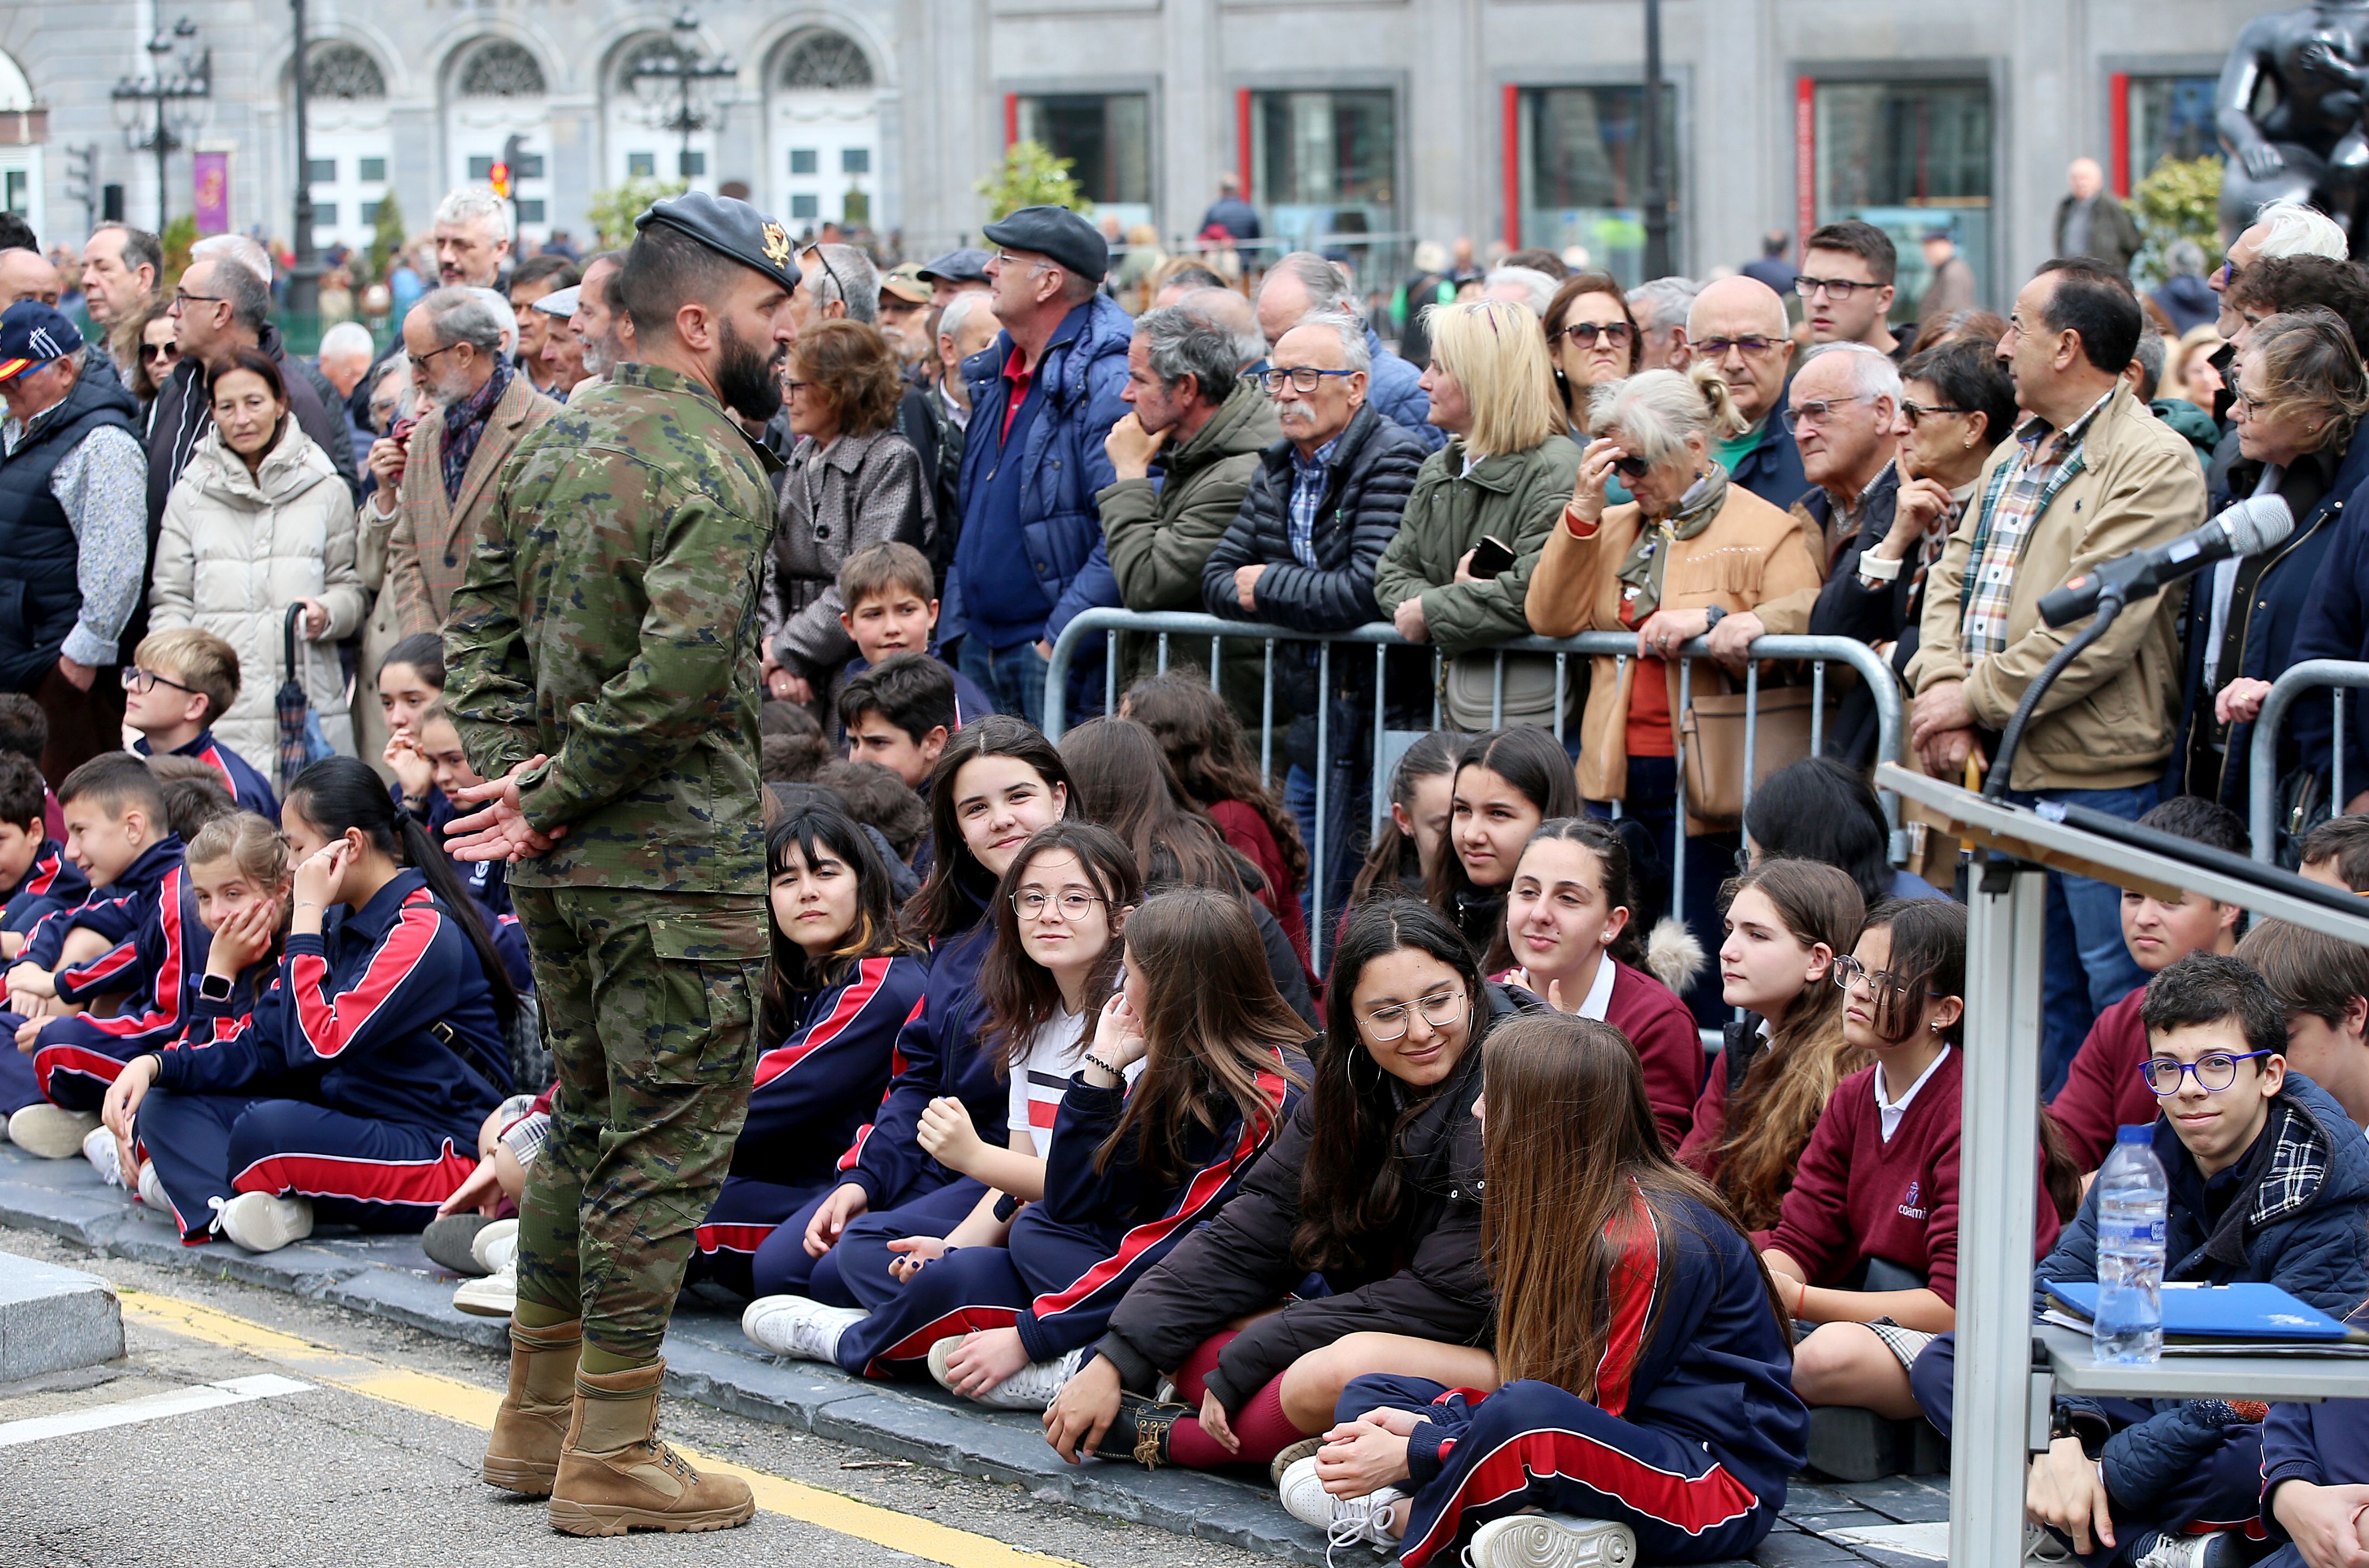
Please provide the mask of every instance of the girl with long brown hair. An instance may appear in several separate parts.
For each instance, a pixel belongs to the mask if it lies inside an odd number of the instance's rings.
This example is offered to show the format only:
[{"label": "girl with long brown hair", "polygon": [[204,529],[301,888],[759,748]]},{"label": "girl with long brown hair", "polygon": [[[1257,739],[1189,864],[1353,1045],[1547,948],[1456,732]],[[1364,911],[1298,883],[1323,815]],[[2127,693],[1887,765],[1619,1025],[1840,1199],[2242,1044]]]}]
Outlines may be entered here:
[{"label": "girl with long brown hair", "polygon": [[1723,1001],[1745,1014],[1725,1027],[1723,1050],[1712,1060],[1678,1158],[1712,1182],[1748,1230],[1773,1226],[1798,1160],[1838,1082],[1869,1059],[1842,1035],[1842,994],[1830,983],[1833,965],[1858,939],[1865,910],[1853,879],[1835,867],[1807,861],[1770,860],[1732,882],[1725,940],[1720,953]]},{"label": "girl with long brown hair", "polygon": [[1471,1106],[1484,1146],[1483,1251],[1496,1299],[1496,1364],[1503,1384],[1486,1394],[1406,1374],[1364,1376],[1347,1385],[1319,1453],[1290,1466],[1279,1482],[1284,1506],[1341,1543],[1366,1542],[1396,1551],[1407,1568],[1423,1568],[1461,1543],[1471,1568],[1523,1568],[1554,1562],[1694,1562],[1745,1556],[1768,1534],[1806,1450],[1807,1413],[1789,1384],[1791,1333],[1768,1276],[1724,1201],[1664,1150],[1634,1051],[1616,1028],[1589,1019],[1535,1014],[1506,1023],[1484,1046],[1486,1095]]},{"label": "girl with long brown hair", "polygon": [[1534,725],[1516,725],[1472,738],[1458,760],[1454,774],[1448,841],[1425,873],[1425,896],[1432,906],[1463,932],[1487,973],[1498,973],[1514,964],[1504,929],[1505,898],[1522,848],[1543,821],[1578,816],[1583,809],[1570,760],[1550,731]]},{"label": "girl with long brown hair", "polygon": [[1347,904],[1352,906],[1379,892],[1402,892],[1422,898],[1431,867],[1446,848],[1457,763],[1470,738],[1457,731],[1435,730],[1421,737],[1402,754],[1390,775],[1389,827],[1377,832],[1348,893]]}]

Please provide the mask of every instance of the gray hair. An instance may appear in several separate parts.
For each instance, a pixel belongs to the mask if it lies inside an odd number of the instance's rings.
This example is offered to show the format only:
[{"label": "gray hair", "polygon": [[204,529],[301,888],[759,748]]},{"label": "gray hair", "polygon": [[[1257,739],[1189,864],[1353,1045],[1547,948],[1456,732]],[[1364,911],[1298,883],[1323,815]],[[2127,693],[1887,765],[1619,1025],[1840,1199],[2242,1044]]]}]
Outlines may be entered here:
[{"label": "gray hair", "polygon": [[1560,286],[1559,282],[1545,272],[1527,267],[1503,266],[1489,271],[1484,280],[1484,293],[1493,292],[1502,283],[1517,284],[1528,292],[1528,298],[1523,301],[1543,320]]},{"label": "gray hair", "polygon": [[2265,230],[2256,259],[2308,255],[2341,261],[2349,257],[2349,241],[2344,230],[2318,210],[2298,202],[2273,202],[2260,209],[2250,226]]},{"label": "gray hair", "polygon": [[2202,246],[2193,239],[2183,238],[2175,241],[2165,250],[2166,265],[2171,275],[2202,275],[2205,266],[2205,256]]},{"label": "gray hair", "polygon": [[120,251],[121,265],[130,272],[143,265],[150,267],[160,281],[164,272],[163,250],[156,235],[120,223],[101,223],[93,232],[92,237],[112,229],[124,235]]},{"label": "gray hair", "polygon": [[1147,312],[1134,322],[1134,334],[1145,339],[1150,367],[1165,392],[1173,393],[1185,375],[1195,377],[1197,395],[1206,403],[1221,403],[1230,394],[1239,371],[1233,335],[1201,313],[1180,304]]},{"label": "gray hair", "polygon": [[259,279],[268,290],[273,280],[274,269],[269,255],[258,242],[245,235],[224,234],[205,237],[194,242],[191,247],[191,258],[220,258],[233,261]]},{"label": "gray hair", "polygon": [[1321,255],[1309,251],[1294,251],[1277,259],[1268,270],[1266,282],[1280,275],[1289,277],[1299,282],[1307,292],[1311,312],[1333,312],[1357,315],[1348,278],[1341,269]]},{"label": "gray hair", "polygon": [[1700,361],[1690,372],[1652,370],[1596,386],[1590,395],[1588,429],[1598,434],[1618,428],[1625,450],[1653,465],[1665,463],[1684,448],[1687,439],[1699,433],[1715,441],[1739,432],[1745,425],[1734,407],[1725,383],[1711,362]]},{"label": "gray hair", "polygon": [[1802,357],[1801,369],[1822,358],[1841,357],[1848,365],[1854,395],[1870,399],[1889,399],[1896,411],[1904,396],[1903,383],[1895,363],[1886,355],[1864,342],[1839,341],[1819,346]]},{"label": "gray hair", "polygon": [[1336,333],[1342,343],[1345,369],[1370,373],[1372,362],[1363,322],[1354,315],[1339,311],[1318,311],[1305,315],[1296,327],[1314,327],[1329,329]]},{"label": "gray hair", "polygon": [[1197,314],[1231,336],[1237,370],[1245,370],[1267,356],[1267,344],[1259,327],[1253,306],[1246,297],[1228,288],[1201,288],[1181,296],[1175,307]]},{"label": "gray hair", "polygon": [[338,355],[359,354],[368,361],[375,357],[375,344],[369,329],[358,322],[345,321],[331,326],[321,338],[316,358],[324,361]]},{"label": "gray hair", "polygon": [[1670,276],[1646,281],[1628,292],[1627,301],[1646,330],[1665,330],[1684,326],[1692,302],[1706,285],[1699,280],[1678,276]]},{"label": "gray hair", "polygon": [[480,298],[493,315],[509,346],[515,346],[519,335],[518,320],[515,309],[500,291],[489,287],[463,286],[467,292]]},{"label": "gray hair", "polygon": [[202,260],[212,267],[212,286],[231,304],[233,323],[259,338],[272,314],[272,299],[268,282],[233,255],[220,251],[210,256],[192,258],[192,268]]},{"label": "gray hair", "polygon": [[2142,332],[2134,351],[2134,361],[2141,366],[2142,380],[2138,390],[2143,400],[2152,400],[2159,389],[2168,359],[2168,345],[2160,332],[2148,326]]},{"label": "gray hair", "polygon": [[959,342],[963,327],[967,325],[969,315],[984,302],[991,304],[991,295],[985,291],[967,290],[949,302],[940,314],[937,328],[938,335]]},{"label": "gray hair", "polygon": [[449,192],[435,207],[431,221],[436,225],[478,223],[490,225],[498,238],[506,239],[510,235],[509,205],[487,185],[464,185]]},{"label": "gray hair", "polygon": [[808,246],[825,265],[811,280],[818,302],[843,301],[848,319],[866,323],[878,322],[879,275],[876,267],[864,251],[853,246],[835,243]]},{"label": "gray hair", "polygon": [[[489,290],[458,285],[437,288],[423,297],[417,306],[441,347],[465,342],[487,356],[499,352],[506,325],[493,307],[498,298]],[[515,336],[515,316],[507,324],[507,331]]]}]

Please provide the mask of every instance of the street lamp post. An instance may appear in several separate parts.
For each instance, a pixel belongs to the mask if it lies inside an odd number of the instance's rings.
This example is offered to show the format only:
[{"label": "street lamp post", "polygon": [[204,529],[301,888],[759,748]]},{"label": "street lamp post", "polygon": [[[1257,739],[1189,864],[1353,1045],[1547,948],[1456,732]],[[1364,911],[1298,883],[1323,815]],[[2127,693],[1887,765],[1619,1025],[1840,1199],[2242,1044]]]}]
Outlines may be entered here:
[{"label": "street lamp post", "polygon": [[[152,60],[144,77],[121,77],[111,90],[131,151],[152,153],[155,160],[157,187],[157,233],[161,235],[168,221],[167,162],[171,154],[181,149],[211,94],[211,49],[199,46],[197,24],[184,15],[168,30],[161,27],[143,47]],[[154,108],[154,127],[143,126],[151,104]]]},{"label": "street lamp post", "polygon": [[314,204],[310,193],[308,125],[308,73],[309,69],[306,0],[291,0],[292,17],[292,103],[294,128],[293,261],[289,273],[287,304],[291,316],[303,317],[317,312],[319,275],[314,235]]},{"label": "street lamp post", "polygon": [[1645,269],[1648,279],[1669,276],[1673,271],[1669,227],[1669,199],[1665,149],[1663,144],[1662,97],[1665,88],[1662,56],[1660,0],[1644,0],[1645,80],[1641,133],[1645,166],[1644,219],[1645,239]]},{"label": "street lamp post", "polygon": [[674,40],[669,52],[646,54],[631,70],[631,88],[650,103],[653,128],[677,132],[680,138],[678,177],[687,181],[691,178],[692,139],[699,132],[721,125],[725,109],[713,86],[737,77],[737,66],[702,52],[698,40],[699,19],[695,12],[685,6],[670,24]]}]

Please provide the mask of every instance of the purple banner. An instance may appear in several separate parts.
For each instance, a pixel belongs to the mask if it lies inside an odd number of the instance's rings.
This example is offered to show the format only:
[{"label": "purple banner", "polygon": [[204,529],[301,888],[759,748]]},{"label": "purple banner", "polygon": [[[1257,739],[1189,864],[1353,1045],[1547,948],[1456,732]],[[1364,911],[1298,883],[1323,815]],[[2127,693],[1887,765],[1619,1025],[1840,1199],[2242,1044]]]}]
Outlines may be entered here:
[{"label": "purple banner", "polygon": [[201,236],[226,233],[230,228],[230,207],[229,153],[225,151],[201,152],[192,154],[193,207],[197,231]]}]

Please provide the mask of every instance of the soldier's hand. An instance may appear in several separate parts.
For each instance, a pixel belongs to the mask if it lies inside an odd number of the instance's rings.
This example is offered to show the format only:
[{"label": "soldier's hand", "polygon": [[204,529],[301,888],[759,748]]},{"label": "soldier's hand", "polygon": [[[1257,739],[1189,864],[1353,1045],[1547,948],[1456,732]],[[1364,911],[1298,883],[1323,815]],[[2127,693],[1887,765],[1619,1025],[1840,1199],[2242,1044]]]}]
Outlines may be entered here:
[{"label": "soldier's hand", "polygon": [[447,823],[448,852],[454,859],[474,862],[498,860],[515,861],[545,853],[567,830],[562,824],[546,833],[536,830],[524,818],[517,779],[525,770],[543,764],[548,758],[540,755],[516,766],[504,778],[457,790],[452,796],[455,805],[480,805],[485,808]]},{"label": "soldier's hand", "polygon": [[861,1184],[850,1182],[834,1190],[810,1219],[802,1242],[809,1257],[820,1258],[834,1245],[847,1224],[868,1209],[868,1195]]}]

